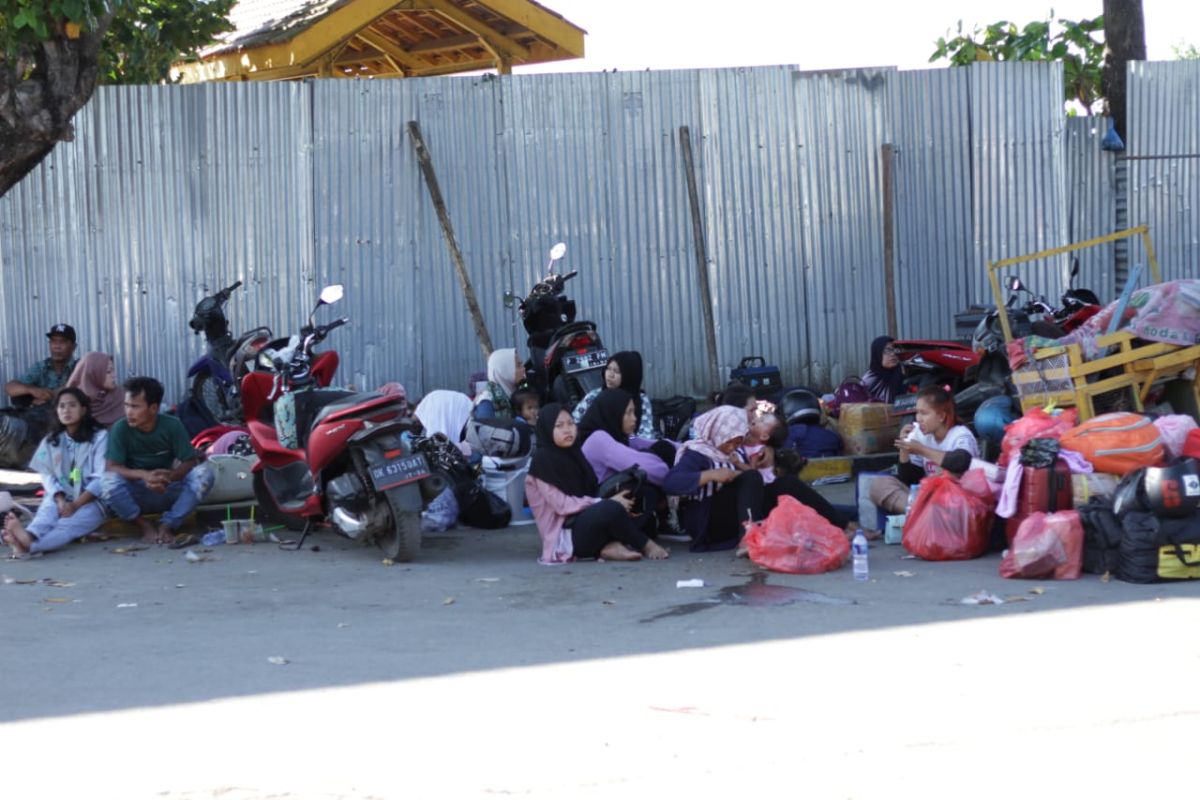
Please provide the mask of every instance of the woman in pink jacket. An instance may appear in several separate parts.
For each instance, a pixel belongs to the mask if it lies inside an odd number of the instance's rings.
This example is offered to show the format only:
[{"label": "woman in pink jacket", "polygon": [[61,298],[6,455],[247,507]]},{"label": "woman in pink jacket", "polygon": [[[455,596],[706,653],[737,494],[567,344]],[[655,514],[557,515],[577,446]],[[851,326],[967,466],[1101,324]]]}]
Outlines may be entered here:
[{"label": "woman in pink jacket", "polygon": [[651,540],[636,527],[629,514],[634,500],[625,492],[606,500],[599,498],[596,474],[576,443],[577,429],[571,415],[560,404],[552,403],[542,408],[536,425],[538,443],[525,484],[526,497],[533,512],[542,541],[541,563],[547,564],[568,562],[577,558],[602,558],[610,560],[637,560],[644,556],[653,559],[667,558],[669,552]]}]

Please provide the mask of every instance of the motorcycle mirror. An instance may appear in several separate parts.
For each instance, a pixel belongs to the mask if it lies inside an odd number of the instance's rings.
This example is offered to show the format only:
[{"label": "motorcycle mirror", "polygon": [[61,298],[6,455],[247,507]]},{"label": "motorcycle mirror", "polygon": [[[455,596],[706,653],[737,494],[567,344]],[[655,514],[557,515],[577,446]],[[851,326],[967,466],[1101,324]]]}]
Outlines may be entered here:
[{"label": "motorcycle mirror", "polygon": [[1016,292],[1024,290],[1024,286],[1019,277],[1014,276],[1009,281],[1008,285],[1011,292]]},{"label": "motorcycle mirror", "polygon": [[561,259],[564,257],[566,250],[566,246],[564,242],[559,242],[552,247],[550,251],[550,257],[551,261],[556,261]]},{"label": "motorcycle mirror", "polygon": [[344,287],[340,283],[324,287],[319,296],[319,304],[324,305],[336,303],[342,299],[344,295]]},{"label": "motorcycle mirror", "polygon": [[503,305],[506,309],[511,309],[516,306],[518,297],[510,290],[504,292],[502,301]]}]

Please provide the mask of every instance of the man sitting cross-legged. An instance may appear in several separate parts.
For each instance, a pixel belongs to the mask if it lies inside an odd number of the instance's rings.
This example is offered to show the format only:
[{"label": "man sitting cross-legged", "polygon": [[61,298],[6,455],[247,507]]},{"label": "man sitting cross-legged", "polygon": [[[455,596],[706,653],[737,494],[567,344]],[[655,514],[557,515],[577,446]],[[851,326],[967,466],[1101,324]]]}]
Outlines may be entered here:
[{"label": "man sitting cross-legged", "polygon": [[[125,382],[125,417],[114,424],[108,435],[106,472],[101,480],[100,495],[110,511],[122,519],[136,523],[141,527],[145,542],[170,543],[174,533],[212,487],[213,475],[209,465],[201,462],[198,454],[192,446],[185,427],[176,417],[158,414],[164,391],[158,380],[147,377],[133,377]],[[161,513],[160,522],[157,528],[143,515]]]}]

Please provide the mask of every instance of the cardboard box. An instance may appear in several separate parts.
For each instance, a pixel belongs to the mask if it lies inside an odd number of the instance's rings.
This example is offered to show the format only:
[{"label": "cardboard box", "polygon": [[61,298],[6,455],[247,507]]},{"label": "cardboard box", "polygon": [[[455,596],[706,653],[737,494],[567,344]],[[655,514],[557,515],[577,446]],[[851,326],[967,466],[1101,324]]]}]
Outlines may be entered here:
[{"label": "cardboard box", "polygon": [[841,405],[840,415],[836,422],[836,429],[843,441],[844,451],[847,455],[857,455],[895,451],[894,442],[898,436],[901,425],[900,419],[892,416],[890,405],[882,403],[850,403]]}]

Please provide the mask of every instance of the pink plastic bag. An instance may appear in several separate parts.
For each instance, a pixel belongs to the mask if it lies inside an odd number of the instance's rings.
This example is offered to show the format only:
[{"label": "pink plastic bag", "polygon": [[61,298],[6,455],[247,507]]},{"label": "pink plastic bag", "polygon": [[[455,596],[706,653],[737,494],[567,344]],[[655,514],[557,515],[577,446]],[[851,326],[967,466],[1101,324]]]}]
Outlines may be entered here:
[{"label": "pink plastic bag", "polygon": [[1007,466],[1011,457],[1019,456],[1022,446],[1032,438],[1050,438],[1057,439],[1068,430],[1076,426],[1077,420],[1077,409],[1069,408],[1056,415],[1050,415],[1040,408],[1034,408],[1018,419],[1006,426],[1001,448],[1001,453],[998,463],[1001,467]]},{"label": "pink plastic bag", "polygon": [[1035,512],[1022,521],[1010,547],[1006,550],[1000,566],[1000,575],[1005,578],[1022,578],[1070,580],[1079,578],[1082,570],[1084,534],[1081,520],[1077,511],[1072,510],[1052,513]]},{"label": "pink plastic bag", "polygon": [[816,574],[839,569],[849,557],[850,545],[843,532],[812,509],[789,496],[782,496],[765,520],[748,525],[744,543],[753,562],[773,571],[797,574]]},{"label": "pink plastic bag", "polygon": [[1185,415],[1167,415],[1154,420],[1154,424],[1157,429],[1170,458],[1178,458],[1182,456],[1190,432],[1197,429],[1197,423],[1192,417]]},{"label": "pink plastic bag", "polygon": [[971,559],[982,555],[988,548],[992,519],[991,506],[986,500],[966,489],[952,476],[945,474],[923,479],[917,497],[904,525],[901,544],[909,553],[930,561]]}]

